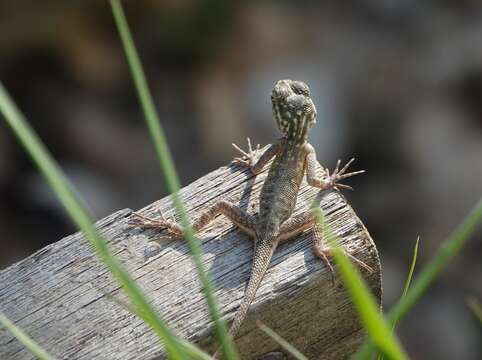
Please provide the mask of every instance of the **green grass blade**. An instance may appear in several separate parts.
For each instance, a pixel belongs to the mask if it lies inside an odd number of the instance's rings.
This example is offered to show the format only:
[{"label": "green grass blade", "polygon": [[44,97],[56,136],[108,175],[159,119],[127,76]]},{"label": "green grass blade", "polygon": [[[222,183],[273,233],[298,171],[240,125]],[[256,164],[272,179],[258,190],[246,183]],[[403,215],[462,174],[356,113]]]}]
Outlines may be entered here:
[{"label": "green grass blade", "polygon": [[321,211],[321,209],[317,208],[314,211],[317,221],[317,225],[322,232],[323,236],[331,250],[334,259],[337,264],[346,288],[357,311],[362,324],[368,335],[382,352],[390,359],[408,359],[408,358],[395,335],[391,332],[372,295],[365,282],[357,270],[348,259],[339,245],[337,237],[330,231]]},{"label": "green grass blade", "polygon": [[[414,247],[412,259],[411,264],[404,287],[401,298],[402,300],[406,295],[407,293],[411,283],[415,267],[418,254],[418,249],[420,237],[417,237],[416,243]],[[395,318],[397,319],[394,319],[392,327],[392,332],[395,329],[399,319]]]},{"label": "green grass blade", "polygon": [[[418,249],[420,237],[418,236],[414,247],[411,264],[409,270],[406,281],[405,282],[401,298],[405,297],[411,283],[412,278],[415,267],[418,254]],[[392,332],[394,332],[399,319],[395,319],[394,323],[392,325]],[[383,356],[381,354],[378,356],[378,360],[382,360]]]},{"label": "green grass blade", "polygon": [[259,320],[256,322],[258,327],[276,342],[280,345],[287,351],[295,358],[299,360],[308,360],[302,353],[275,332],[260,321]]},{"label": "green grass blade", "polygon": [[[400,321],[417,302],[427,290],[444,268],[448,265],[449,261],[457,255],[482,221],[482,199],[481,199],[448,239],[444,243],[434,258],[430,261],[416,278],[405,297],[401,298],[393,308],[389,312],[387,316],[388,321],[392,324],[396,321]],[[369,359],[374,350],[374,345],[368,341],[356,355],[355,359],[360,360],[365,359]]]},{"label": "green grass blade", "polygon": [[420,237],[417,237],[416,243],[414,247],[411,265],[409,271],[405,284],[402,295],[402,298],[406,296],[412,280],[414,270],[416,265],[416,261],[418,256],[418,249]]},{"label": "green grass blade", "polygon": [[81,204],[65,176],[41,141],[12,101],[1,83],[0,85],[0,110],[8,124],[57,196],[71,218],[78,228],[82,230],[99,256],[135,304],[149,314],[151,319],[156,319],[150,325],[163,341],[167,351],[172,359],[187,359],[169,329],[157,314],[141,291],[109,250],[106,243],[98,233],[93,225],[93,221],[91,217]]},{"label": "green grass blade", "polygon": [[174,166],[165,135],[159,120],[136,49],[129,30],[128,26],[120,1],[116,0],[111,0],[110,2],[115,20],[132,74],[137,92],[146,120],[160,163],[161,168],[169,191],[171,192],[176,211],[180,218],[180,222],[184,230],[185,237],[189,245],[193,259],[206,297],[211,317],[215,323],[217,337],[222,348],[225,359],[237,359],[238,357],[233,345],[232,341],[227,334],[227,328],[224,320],[220,315],[219,307],[214,294],[214,289],[209,278],[201,257],[201,250],[198,244],[195,240],[186,212],[178,193],[180,187],[180,183],[176,172]]},{"label": "green grass blade", "polygon": [[468,297],[466,301],[468,307],[470,308],[474,315],[479,321],[482,325],[482,308],[481,304],[476,298],[472,297]]},{"label": "green grass blade", "polygon": [[18,339],[30,352],[38,358],[42,360],[53,360],[55,359],[51,356],[33,340],[26,334],[20,329],[11,322],[7,317],[0,313],[0,324],[2,325]]}]

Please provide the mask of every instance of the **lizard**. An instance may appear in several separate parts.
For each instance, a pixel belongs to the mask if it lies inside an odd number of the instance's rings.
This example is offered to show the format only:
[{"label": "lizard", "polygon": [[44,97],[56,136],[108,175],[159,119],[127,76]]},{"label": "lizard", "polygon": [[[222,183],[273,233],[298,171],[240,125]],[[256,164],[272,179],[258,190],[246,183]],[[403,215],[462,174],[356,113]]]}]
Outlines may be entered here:
[{"label": "lizard", "polygon": [[[354,159],[349,160],[341,169],[339,159],[332,174],[325,168],[325,177],[317,178],[316,169],[318,163],[314,148],[308,141],[308,132],[316,122],[316,108],[310,96],[310,89],[303,81],[279,80],[273,88],[271,98],[273,114],[277,124],[283,136],[271,145],[258,158],[259,144],[254,150],[248,137],[248,151],[243,150],[234,143],[233,147],[242,155],[234,158],[235,162],[249,168],[254,175],[259,174],[267,163],[274,158],[266,179],[263,184],[259,200],[259,211],[256,216],[248,214],[234,204],[226,200],[220,200],[203,212],[192,224],[193,231],[198,232],[220,214],[226,217],[254,240],[254,253],[251,268],[251,274],[241,303],[230,326],[229,335],[233,338],[237,335],[269,265],[273,254],[279,243],[294,237],[309,229],[313,229],[313,253],[326,263],[333,277],[334,271],[328,259],[331,255],[330,250],[323,245],[323,237],[315,223],[315,216],[311,209],[292,217],[296,203],[298,191],[305,174],[308,184],[321,190],[334,189],[353,189],[339,181],[364,172],[364,170],[346,172]],[[134,213],[130,225],[145,228],[168,229],[175,237],[183,237],[183,228],[173,220],[166,219],[160,214],[160,219],[153,219]],[[368,269],[365,264],[348,254],[352,258]],[[218,354],[219,348],[214,357]]]}]

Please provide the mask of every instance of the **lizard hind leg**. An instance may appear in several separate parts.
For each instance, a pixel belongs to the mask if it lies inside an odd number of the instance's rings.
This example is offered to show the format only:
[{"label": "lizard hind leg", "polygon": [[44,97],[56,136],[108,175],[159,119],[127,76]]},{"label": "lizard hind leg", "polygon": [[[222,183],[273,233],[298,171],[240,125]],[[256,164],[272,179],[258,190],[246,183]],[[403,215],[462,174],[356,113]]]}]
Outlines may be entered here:
[{"label": "lizard hind leg", "polygon": [[[254,223],[253,217],[245,212],[237,206],[228,201],[222,200],[216,203],[206,210],[202,212],[200,216],[192,223],[192,229],[197,233],[214,220],[216,216],[221,214],[225,216],[236,225],[244,232],[253,237],[255,236]],[[133,218],[128,222],[131,227],[162,229],[166,229],[176,237],[183,237],[183,228],[176,222],[169,219],[165,219],[161,212],[159,219],[152,219],[137,213],[132,214]]]},{"label": "lizard hind leg", "polygon": [[159,219],[153,219],[135,212],[131,216],[128,223],[129,227],[137,227],[147,229],[166,229],[173,235],[177,237],[182,237],[183,234],[182,227],[174,221],[170,219],[166,219],[163,215],[159,209]]},{"label": "lizard hind leg", "polygon": [[[331,274],[332,283],[334,283],[334,269],[330,261],[332,254],[331,249],[324,244],[325,233],[324,229],[320,229],[320,226],[315,226],[315,219],[313,211],[309,210],[294,216],[287,220],[281,227],[278,238],[280,242],[288,240],[300,234],[309,229],[312,229],[313,233],[313,242],[312,246],[314,255],[321,259],[325,263]],[[373,271],[369,266],[349,253],[344,251],[345,255],[369,272]]]},{"label": "lizard hind leg", "polygon": [[313,251],[316,256],[323,260],[330,272],[333,285],[334,283],[334,270],[329,260],[331,254],[322,248],[323,236],[318,226],[315,226],[315,218],[313,211],[309,210],[289,218],[281,227],[278,238],[280,242],[288,240],[300,234],[309,229],[313,229]]},{"label": "lizard hind leg", "polygon": [[[332,278],[332,282],[334,285],[334,270],[331,264],[329,259],[333,256],[330,248],[325,245],[324,237],[324,230],[315,225],[313,228],[313,251],[315,255],[324,261],[330,270]],[[344,255],[350,258],[350,259],[369,272],[373,272],[372,268],[348,252],[343,250]]]}]

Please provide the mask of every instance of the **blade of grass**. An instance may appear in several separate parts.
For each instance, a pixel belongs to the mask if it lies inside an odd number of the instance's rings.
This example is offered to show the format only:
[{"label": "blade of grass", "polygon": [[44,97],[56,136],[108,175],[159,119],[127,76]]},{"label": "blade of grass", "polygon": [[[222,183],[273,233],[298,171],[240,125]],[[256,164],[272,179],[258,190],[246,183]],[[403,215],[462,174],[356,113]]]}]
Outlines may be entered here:
[{"label": "blade of grass", "polygon": [[334,259],[340,271],[344,283],[354,306],[357,311],[362,324],[368,335],[382,352],[391,359],[408,359],[408,358],[395,335],[391,331],[382,314],[381,314],[375,301],[365,282],[357,270],[348,259],[339,245],[339,241],[330,229],[326,222],[320,208],[313,209],[316,219],[317,225],[321,231],[324,238],[329,246]]},{"label": "blade of grass", "polygon": [[[416,262],[418,254],[418,249],[420,237],[417,237],[416,243],[414,247],[411,265],[409,271],[404,287],[403,292],[401,298],[405,297],[408,291],[413,275],[414,270],[416,265]],[[395,320],[394,324],[394,328],[397,322],[397,320]]]},{"label": "blade of grass", "polygon": [[[393,308],[389,312],[387,316],[388,321],[392,324],[401,320],[423,295],[441,272],[448,264],[450,260],[458,254],[469,238],[475,231],[477,227],[482,221],[482,198],[470,213],[464,218],[462,222],[452,234],[444,243],[438,252],[430,262],[425,267],[416,278],[407,293],[405,297],[401,298]],[[354,358],[358,360],[369,359],[375,349],[372,341],[367,341]]]},{"label": "blade of grass", "polygon": [[136,49],[121,5],[119,0],[111,0],[110,2],[115,20],[131,71],[137,92],[154,145],[159,159],[161,168],[169,191],[172,195],[176,211],[180,218],[180,222],[184,230],[184,234],[190,248],[194,263],[197,270],[208,305],[211,317],[215,324],[216,334],[224,355],[224,359],[237,359],[238,357],[233,345],[232,341],[228,335],[226,325],[224,320],[220,315],[219,307],[216,299],[214,295],[214,289],[208,275],[202,260],[200,247],[195,240],[186,211],[178,194],[180,188],[180,184],[172,159],[165,135],[159,120]]},{"label": "blade of grass", "polygon": [[[418,235],[414,248],[410,268],[406,279],[401,297],[401,298],[405,297],[410,285],[415,267],[418,254],[418,249],[420,237]],[[397,320],[396,318],[392,325],[392,333],[393,333],[395,329],[398,322],[398,318]],[[383,356],[380,354],[377,359],[379,360],[383,360]]]},{"label": "blade of grass", "polygon": [[0,82],[0,111],[16,136],[40,171],[77,227],[82,230],[97,253],[117,281],[121,284],[133,303],[147,313],[153,321],[148,323],[163,341],[167,351],[172,359],[186,359],[186,356],[165,323],[161,320],[142,292],[109,250],[106,243],[93,226],[93,220],[76,195],[67,179],[46,148],[15,105]]},{"label": "blade of grass", "polygon": [[482,325],[482,307],[480,302],[474,297],[468,297],[466,300],[467,306],[470,308],[474,315],[479,321]]},{"label": "blade of grass", "polygon": [[30,352],[38,358],[42,360],[53,360],[55,359],[51,356],[32,339],[25,333],[21,329],[16,326],[4,315],[0,312],[0,324],[2,325],[16,337]]},{"label": "blade of grass", "polygon": [[280,345],[287,351],[295,358],[299,360],[308,360],[302,353],[271,329],[260,321],[258,320],[257,319],[256,323],[258,327],[276,342]]},{"label": "blade of grass", "polygon": [[[420,237],[417,237],[416,243],[414,247],[412,259],[411,264],[404,287],[401,297],[402,300],[406,295],[410,286],[412,280],[413,274],[416,264],[416,262],[418,254],[418,249]],[[394,331],[398,322],[399,318],[395,318],[392,325],[392,331]]]}]

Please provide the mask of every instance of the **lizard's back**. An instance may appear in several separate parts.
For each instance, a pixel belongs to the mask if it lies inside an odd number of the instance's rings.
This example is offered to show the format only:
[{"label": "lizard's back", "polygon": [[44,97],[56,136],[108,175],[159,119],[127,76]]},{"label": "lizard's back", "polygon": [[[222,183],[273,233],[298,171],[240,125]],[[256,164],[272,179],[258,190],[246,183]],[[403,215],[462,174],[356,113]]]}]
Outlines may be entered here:
[{"label": "lizard's back", "polygon": [[259,214],[257,220],[257,227],[261,238],[263,234],[277,232],[280,225],[290,217],[296,204],[297,196],[301,182],[303,178],[305,165],[305,154],[301,147],[296,149],[290,148],[285,145],[282,151],[277,155],[272,164],[267,177],[263,185],[260,196],[260,203]]}]

